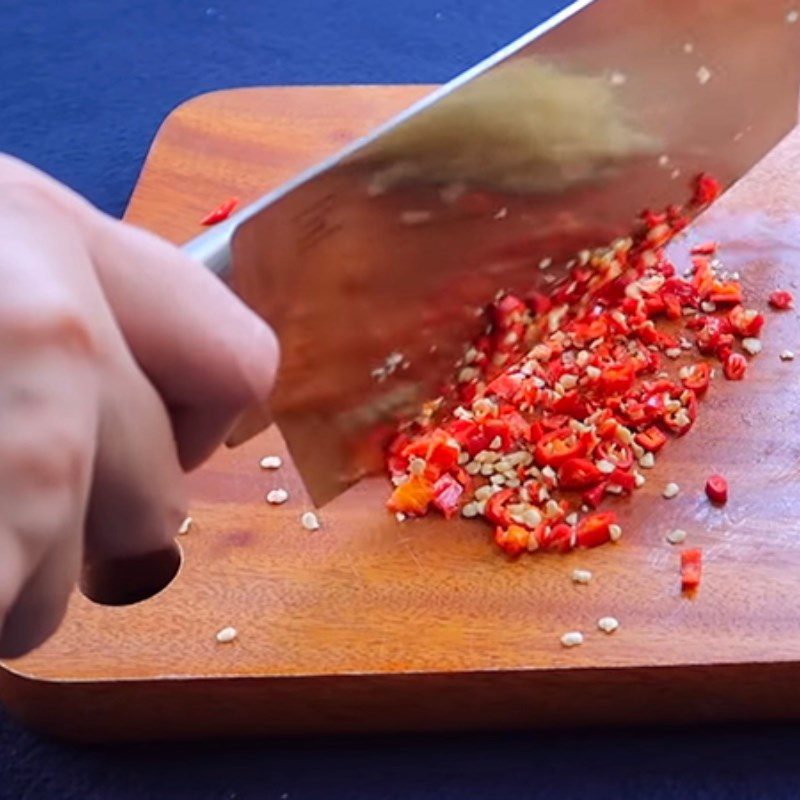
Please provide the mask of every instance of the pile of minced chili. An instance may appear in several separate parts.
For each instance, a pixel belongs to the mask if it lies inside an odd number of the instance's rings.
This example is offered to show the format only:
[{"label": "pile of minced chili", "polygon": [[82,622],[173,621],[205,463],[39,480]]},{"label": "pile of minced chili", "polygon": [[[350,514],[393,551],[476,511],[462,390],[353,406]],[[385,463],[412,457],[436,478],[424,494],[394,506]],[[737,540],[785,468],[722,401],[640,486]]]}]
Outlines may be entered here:
[{"label": "pile of minced chili", "polygon": [[[466,350],[449,396],[430,403],[419,418],[403,424],[387,450],[387,466],[395,488],[387,505],[400,518],[425,515],[431,509],[445,516],[483,517],[493,526],[495,543],[510,555],[541,550],[563,552],[616,540],[621,534],[614,511],[595,511],[606,497],[627,495],[646,481],[640,470],[650,468],[669,438],[685,435],[691,428],[718,361],[727,380],[742,379],[748,362],[735,348],[738,340],[757,338],[765,320],[761,314],[744,306],[740,282],[725,274],[712,242],[693,248],[690,269],[681,276],[665,253],[665,245],[688,224],[682,207],[671,206],[662,213],[644,212],[634,235],[577,258],[568,278],[548,296],[534,292],[525,296],[502,294],[488,307],[486,331]],[[701,174],[695,182],[694,209],[714,201],[720,188],[711,176]],[[670,360],[691,353],[693,361],[672,378],[663,369]]]}]

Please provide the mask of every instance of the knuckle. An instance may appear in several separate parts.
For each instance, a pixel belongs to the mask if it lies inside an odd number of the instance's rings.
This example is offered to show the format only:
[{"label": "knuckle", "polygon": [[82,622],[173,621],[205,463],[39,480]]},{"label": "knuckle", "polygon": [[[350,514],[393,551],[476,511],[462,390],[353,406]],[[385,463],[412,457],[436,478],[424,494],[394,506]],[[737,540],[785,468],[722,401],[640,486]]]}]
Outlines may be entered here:
[{"label": "knuckle", "polygon": [[97,351],[95,346],[92,328],[84,311],[75,303],[66,297],[60,296],[38,297],[35,302],[16,303],[11,307],[3,307],[0,324],[0,335],[6,343],[17,346],[54,347],[88,356],[94,355]]},{"label": "knuckle", "polygon": [[24,484],[46,491],[72,490],[81,485],[91,465],[92,459],[90,445],[80,436],[65,425],[53,423],[28,435],[7,440],[3,444],[3,458],[10,473],[23,477]]}]

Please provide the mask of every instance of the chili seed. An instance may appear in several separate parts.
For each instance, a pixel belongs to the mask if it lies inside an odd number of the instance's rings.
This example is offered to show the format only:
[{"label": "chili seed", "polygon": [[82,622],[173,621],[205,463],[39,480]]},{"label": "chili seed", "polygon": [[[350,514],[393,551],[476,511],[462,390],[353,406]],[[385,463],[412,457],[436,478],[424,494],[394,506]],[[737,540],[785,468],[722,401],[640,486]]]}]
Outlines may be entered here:
[{"label": "chili seed", "polygon": [[267,502],[274,505],[280,505],[286,502],[289,496],[287,491],[281,488],[277,488],[269,491],[266,496]]},{"label": "chili seed", "polygon": [[607,634],[610,634],[616,631],[619,627],[619,622],[616,618],[609,616],[599,618],[597,625],[600,630]]},{"label": "chili seed", "polygon": [[756,355],[762,351],[762,344],[760,339],[752,337],[747,337],[742,340],[742,347],[749,355]]},{"label": "chili seed", "polygon": [[675,529],[667,533],[666,538],[669,543],[673,545],[677,545],[681,544],[686,540],[687,536],[687,532],[682,529]]},{"label": "chili seed", "polygon": [[586,585],[592,580],[592,572],[584,569],[574,569],[571,575],[571,582],[582,585]]},{"label": "chili seed", "polygon": [[311,531],[319,530],[321,526],[320,522],[317,516],[314,512],[308,511],[303,514],[301,518],[301,523],[306,530]]},{"label": "chili seed", "polygon": [[282,460],[280,456],[274,455],[270,455],[262,458],[259,463],[260,468],[266,470],[278,470],[282,465]]},{"label": "chili seed", "polygon": [[791,361],[795,359],[795,354],[793,351],[786,349],[788,350],[783,350],[780,354],[780,359],[784,361]]},{"label": "chili seed", "polygon": [[581,645],[584,641],[584,637],[582,633],[578,631],[571,631],[561,635],[560,641],[563,647],[570,648]]},{"label": "chili seed", "polygon": [[186,516],[179,527],[177,531],[178,535],[187,535],[192,527],[193,522],[193,518],[190,516]]},{"label": "chili seed", "polygon": [[216,635],[216,641],[223,644],[233,642],[237,637],[238,633],[236,628],[228,626],[218,631]]},{"label": "chili seed", "polygon": [[676,497],[680,490],[679,485],[673,482],[669,482],[664,488],[662,493],[663,497],[667,499],[671,499]]}]

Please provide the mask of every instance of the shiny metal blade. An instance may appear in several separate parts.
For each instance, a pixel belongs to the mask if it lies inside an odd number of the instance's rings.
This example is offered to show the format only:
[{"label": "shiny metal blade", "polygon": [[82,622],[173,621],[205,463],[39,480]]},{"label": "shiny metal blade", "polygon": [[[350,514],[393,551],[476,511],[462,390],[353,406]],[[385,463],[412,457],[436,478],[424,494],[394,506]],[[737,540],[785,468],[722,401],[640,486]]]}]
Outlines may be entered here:
[{"label": "shiny metal blade", "polygon": [[548,290],[574,254],[627,233],[638,210],[686,201],[690,179],[705,170],[729,187],[785,135],[796,122],[800,59],[800,30],[792,4],[779,0],[675,0],[667,4],[643,0],[581,0],[360,142],[242,213],[217,235],[217,245],[199,242],[193,251],[223,269],[229,259],[218,238],[232,235],[230,280],[236,291],[277,329],[284,355],[272,410],[314,500],[321,505],[381,460],[376,426],[415,409],[422,400],[435,396],[442,376],[451,374],[465,341],[475,332],[477,310],[499,290]]}]

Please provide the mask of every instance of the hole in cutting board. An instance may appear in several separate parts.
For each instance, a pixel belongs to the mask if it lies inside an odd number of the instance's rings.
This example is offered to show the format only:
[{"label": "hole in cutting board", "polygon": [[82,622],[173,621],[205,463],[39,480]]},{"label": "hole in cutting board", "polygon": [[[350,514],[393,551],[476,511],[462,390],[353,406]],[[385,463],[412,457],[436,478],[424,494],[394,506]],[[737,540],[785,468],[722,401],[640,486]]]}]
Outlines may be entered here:
[{"label": "hole in cutting board", "polygon": [[176,541],[166,549],[139,557],[89,565],[84,570],[80,584],[81,591],[89,599],[98,604],[114,606],[132,605],[153,597],[169,586],[180,570],[184,554]]}]

